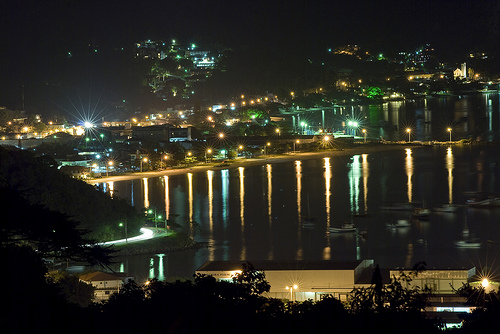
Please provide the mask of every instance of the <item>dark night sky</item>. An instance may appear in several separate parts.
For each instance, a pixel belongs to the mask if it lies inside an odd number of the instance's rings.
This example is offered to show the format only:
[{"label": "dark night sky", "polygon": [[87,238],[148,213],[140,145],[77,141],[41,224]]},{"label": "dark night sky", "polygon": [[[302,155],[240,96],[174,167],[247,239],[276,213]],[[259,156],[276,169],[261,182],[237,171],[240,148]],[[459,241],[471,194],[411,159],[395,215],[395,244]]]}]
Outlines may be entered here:
[{"label": "dark night sky", "polygon": [[290,54],[305,54],[346,43],[366,45],[382,49],[409,50],[426,42],[432,43],[435,48],[450,52],[466,52],[473,48],[497,48],[500,26],[500,1],[484,0],[465,1],[457,0],[432,0],[366,1],[302,0],[205,1],[197,0],[169,1],[164,0],[134,1],[130,0],[116,1],[111,0],[63,1],[8,0],[0,3],[0,18],[2,26],[0,55],[1,67],[0,105],[12,106],[12,87],[58,68],[58,56],[94,40],[100,47],[130,47],[133,42],[148,38],[168,40],[172,38],[201,45],[244,46],[280,51],[286,50]]}]

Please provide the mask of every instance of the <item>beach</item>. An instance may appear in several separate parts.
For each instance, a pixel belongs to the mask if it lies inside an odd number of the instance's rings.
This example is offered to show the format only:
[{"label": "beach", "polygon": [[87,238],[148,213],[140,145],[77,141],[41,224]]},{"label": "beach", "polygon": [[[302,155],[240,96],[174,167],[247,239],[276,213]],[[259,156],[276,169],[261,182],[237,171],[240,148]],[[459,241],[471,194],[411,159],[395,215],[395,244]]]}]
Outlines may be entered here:
[{"label": "beach", "polygon": [[205,171],[211,169],[228,169],[249,166],[262,165],[272,163],[278,163],[297,160],[301,160],[314,159],[320,157],[341,157],[364,154],[382,151],[399,150],[409,146],[413,149],[423,147],[422,145],[383,144],[367,145],[362,144],[354,147],[341,150],[326,150],[315,152],[296,152],[287,154],[275,155],[268,155],[264,157],[236,159],[229,161],[227,166],[220,166],[220,162],[210,163],[200,163],[185,167],[175,167],[160,171],[139,172],[98,178],[94,179],[84,180],[88,183],[93,185],[101,183],[123,181],[145,178],[158,177],[167,175],[175,175]]}]

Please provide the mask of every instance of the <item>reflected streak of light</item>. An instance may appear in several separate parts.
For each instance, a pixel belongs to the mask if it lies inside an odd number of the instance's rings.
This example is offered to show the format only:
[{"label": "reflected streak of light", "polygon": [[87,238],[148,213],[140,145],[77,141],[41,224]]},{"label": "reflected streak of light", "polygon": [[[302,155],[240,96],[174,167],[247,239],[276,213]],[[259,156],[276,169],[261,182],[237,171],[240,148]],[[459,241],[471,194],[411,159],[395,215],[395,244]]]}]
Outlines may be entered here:
[{"label": "reflected streak of light", "polygon": [[363,183],[364,203],[364,213],[368,212],[367,200],[368,188],[369,167],[369,164],[367,159],[368,155],[369,154],[362,154],[362,163]]},{"label": "reflected streak of light", "polygon": [[272,166],[269,164],[266,165],[267,174],[267,178],[268,194],[267,198],[268,202],[268,211],[269,221],[271,224],[272,220]]},{"label": "reflected streak of light", "polygon": [[189,223],[191,224],[193,221],[193,176],[192,172],[187,174],[188,178],[188,192],[189,212]]},{"label": "reflected streak of light", "polygon": [[[209,225],[210,235],[209,237],[212,242],[213,240],[213,180],[214,172],[210,170],[208,171],[207,172],[208,186],[208,190],[209,212]],[[209,247],[209,260],[212,261],[215,259],[214,256],[214,247]]]},{"label": "reflected streak of light", "polygon": [[154,258],[150,258],[149,271],[149,279],[151,279],[155,278],[154,269]]},{"label": "reflected streak of light", "polygon": [[226,227],[229,214],[229,171],[226,169],[221,171],[222,181],[222,211],[224,227]]},{"label": "reflected streak of light", "polygon": [[[302,181],[301,183],[302,175],[302,170],[301,161],[297,160],[296,162],[295,160],[296,177],[297,187],[297,209],[298,221],[300,225],[302,221],[301,208],[301,203]],[[303,255],[303,251],[302,244],[299,240],[298,244],[297,257],[298,260],[302,260]],[[301,229],[299,227],[299,238],[300,240],[300,233]]]},{"label": "reflected streak of light", "polygon": [[109,191],[111,199],[112,197],[113,199],[114,189],[114,183],[115,182],[111,181],[109,182],[108,183]]},{"label": "reflected streak of light", "polygon": [[297,188],[297,209],[298,219],[300,223],[302,219],[301,214],[301,198],[302,184],[301,186],[302,172],[301,161],[295,161],[296,176]]},{"label": "reflected streak of light", "polygon": [[351,209],[351,213],[359,213],[359,191],[360,165],[359,160],[360,156],[355,154],[352,158],[353,160],[349,174],[350,193]]},{"label": "reflected streak of light", "polygon": [[157,254],[157,255],[159,258],[158,271],[158,275],[157,279],[161,281],[165,280],[164,269],[164,262],[163,264],[165,254]]},{"label": "reflected streak of light", "polygon": [[168,176],[164,176],[165,197],[165,218],[168,222],[169,219],[170,209],[169,187],[169,178]]},{"label": "reflected streak of light", "polygon": [[413,245],[414,244],[410,243],[408,245],[408,252],[406,256],[405,267],[410,268],[414,263],[413,258],[414,254],[413,249]]},{"label": "reflected streak of light", "polygon": [[134,206],[135,206],[134,201],[134,180],[131,180],[131,205]]},{"label": "reflected streak of light", "polygon": [[413,166],[413,162],[412,153],[411,149],[406,149],[406,160],[405,158],[406,164],[406,170],[408,179],[407,184],[408,192],[407,190],[408,201],[412,203],[412,186]]},{"label": "reflected streak of light", "polygon": [[450,146],[447,150],[446,161],[446,165],[448,172],[448,182],[449,200],[449,204],[453,203],[453,170],[454,160],[452,150]]},{"label": "reflected streak of light", "polygon": [[241,227],[242,243],[242,247],[240,259],[245,261],[246,257],[245,237],[244,234],[245,227],[244,212],[244,167],[239,167],[238,169],[239,173],[240,185],[240,213]]},{"label": "reflected streak of light", "polygon": [[149,208],[150,203],[149,202],[149,195],[148,182],[148,178],[143,178],[144,192],[144,206],[145,208]]},{"label": "reflected streak of light", "polygon": [[325,192],[326,214],[326,236],[327,244],[324,249],[323,254],[323,260],[331,260],[331,251],[329,233],[330,221],[331,207],[330,202],[331,176],[332,178],[331,171],[330,158],[324,158],[324,166],[325,170],[324,174],[325,182]]},{"label": "reflected streak of light", "polygon": [[324,158],[324,166],[325,170],[324,174],[325,182],[325,198],[326,208],[327,224],[327,228],[331,227],[330,226],[330,222],[331,208],[330,201],[331,191],[330,193],[331,185],[331,176],[332,178],[331,171],[330,158]]}]

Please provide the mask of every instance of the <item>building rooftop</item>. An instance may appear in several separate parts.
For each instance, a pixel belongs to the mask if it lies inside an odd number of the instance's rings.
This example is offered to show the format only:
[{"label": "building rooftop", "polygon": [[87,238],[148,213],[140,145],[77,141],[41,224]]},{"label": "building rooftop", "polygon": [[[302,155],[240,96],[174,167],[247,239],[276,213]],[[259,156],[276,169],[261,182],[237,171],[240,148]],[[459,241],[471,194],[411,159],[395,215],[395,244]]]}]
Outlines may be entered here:
[{"label": "building rooftop", "polygon": [[[248,261],[248,262],[252,264],[256,270],[260,270],[264,271],[269,270],[354,270],[364,261],[358,260],[360,261],[349,261],[345,262],[329,261]],[[206,261],[202,266],[197,269],[197,271],[229,271],[240,270],[247,261]]]}]

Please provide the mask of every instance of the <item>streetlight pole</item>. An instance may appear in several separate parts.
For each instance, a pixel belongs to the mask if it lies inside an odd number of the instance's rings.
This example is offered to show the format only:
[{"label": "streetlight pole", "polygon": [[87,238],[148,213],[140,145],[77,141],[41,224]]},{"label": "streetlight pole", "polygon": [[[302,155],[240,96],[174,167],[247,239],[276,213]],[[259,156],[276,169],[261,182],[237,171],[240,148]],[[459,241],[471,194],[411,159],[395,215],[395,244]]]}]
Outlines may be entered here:
[{"label": "streetlight pole", "polygon": [[366,144],[366,137],[367,133],[366,129],[363,129],[362,131],[364,135],[364,144]]},{"label": "streetlight pole", "polygon": [[294,302],[295,300],[293,292],[293,290],[295,290],[299,287],[296,285],[292,285],[294,286],[286,286],[286,289],[289,290],[290,290],[291,301]]},{"label": "streetlight pole", "polygon": [[447,130],[449,133],[449,142],[451,146],[452,136],[452,130],[453,129],[449,128]]},{"label": "streetlight pole", "polygon": [[125,235],[126,243],[128,243],[128,233],[127,229],[128,225],[127,227],[128,223],[127,225],[127,219],[125,219],[125,224],[121,223],[118,225],[121,227],[123,227],[124,225],[125,229]]},{"label": "streetlight pole", "polygon": [[299,144],[300,142],[300,140],[296,139],[298,140],[294,141],[293,146],[294,144],[294,153],[296,150],[296,143]]},{"label": "streetlight pole", "polygon": [[107,163],[106,166],[106,174],[107,178],[109,176],[108,171],[108,165],[109,165],[110,168],[113,164],[113,161],[108,161],[108,164]]},{"label": "streetlight pole", "polygon": [[146,157],[145,158],[141,158],[140,163],[140,172],[144,171],[143,170],[143,162],[147,162],[148,160]]},{"label": "streetlight pole", "polygon": [[406,130],[408,134],[408,142],[411,142],[411,137],[410,139],[411,134],[411,130],[412,129],[408,128]]}]

